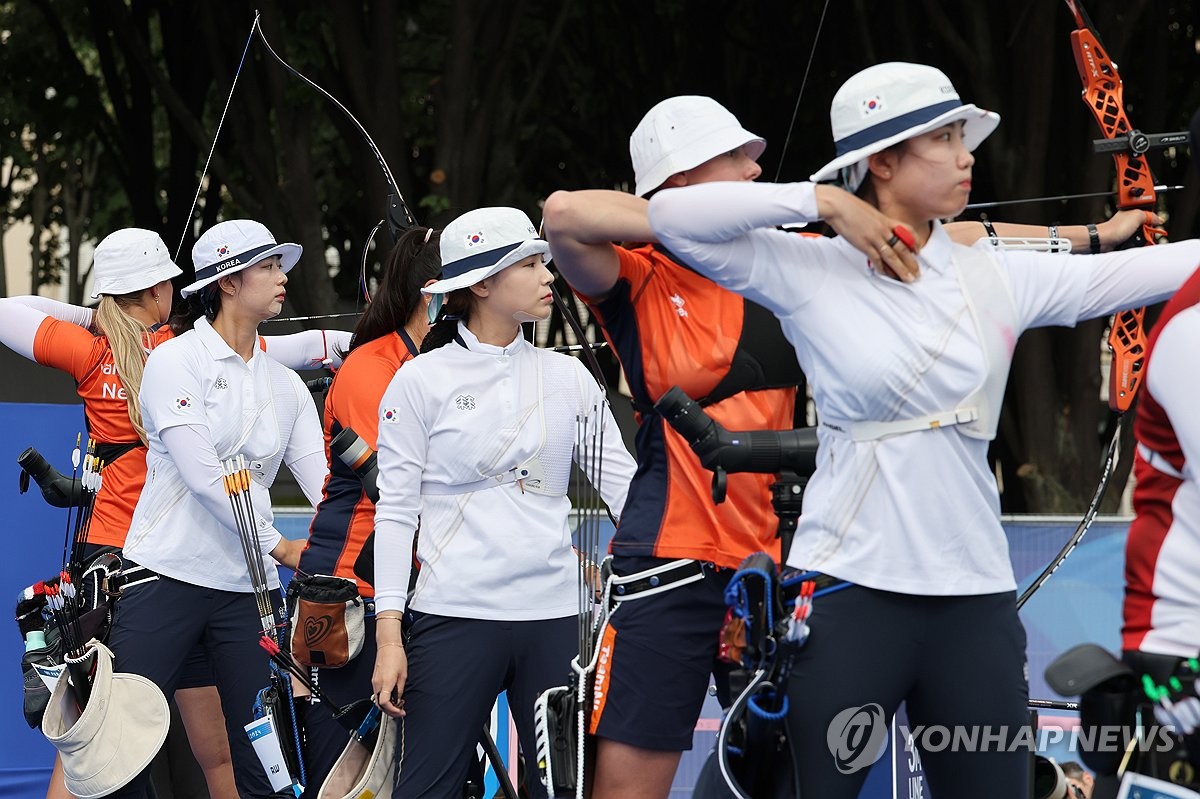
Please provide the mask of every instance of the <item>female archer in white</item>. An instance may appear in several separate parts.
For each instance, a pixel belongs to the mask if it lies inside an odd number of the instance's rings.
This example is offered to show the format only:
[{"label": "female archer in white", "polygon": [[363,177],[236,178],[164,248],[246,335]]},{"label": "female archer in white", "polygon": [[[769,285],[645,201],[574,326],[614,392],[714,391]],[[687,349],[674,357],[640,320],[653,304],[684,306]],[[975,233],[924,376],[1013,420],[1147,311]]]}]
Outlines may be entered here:
[{"label": "female archer in white", "polygon": [[[820,455],[787,563],[853,584],[814,605],[813,634],[799,654],[789,683],[790,733],[803,796],[855,797],[867,773],[866,762],[844,763],[832,756],[826,732],[859,710],[883,727],[903,700],[912,726],[991,730],[993,746],[921,752],[931,790],[936,796],[1012,798],[1028,792],[1028,750],[1011,744],[1026,724],[1025,633],[1017,616],[1012,571],[1000,522],[998,488],[987,461],[1016,339],[1030,327],[1063,325],[1162,300],[1178,288],[1200,260],[1200,241],[1096,255],[1053,254],[955,245],[939,220],[960,214],[970,195],[974,150],[998,125],[999,116],[962,102],[945,74],[930,66],[887,62],[850,77],[836,94],[831,112],[838,156],[813,176],[814,181],[837,180],[883,214],[857,208],[846,190],[814,184],[719,183],[662,191],[650,201],[649,218],[662,243],[701,273],[774,311],[809,377],[820,422]],[[772,229],[788,221],[836,218],[837,239],[811,239]],[[897,281],[877,268],[884,260],[896,269]]]},{"label": "female archer in white", "polygon": [[[443,309],[419,356],[398,372],[382,398],[378,436],[380,497],[376,512],[376,634],[378,649],[373,685],[380,708],[403,719],[397,754],[396,797],[458,795],[467,774],[464,754],[473,748],[498,693],[506,690],[531,775],[536,774],[533,710],[537,695],[567,678],[578,643],[578,558],[567,523],[571,505],[566,495],[573,457],[583,465],[612,513],[619,516],[635,466],[595,380],[575,358],[536,348],[522,336],[521,324],[547,319],[552,303],[549,249],[524,213],[512,208],[482,208],[449,223],[441,236],[442,279],[424,289]],[[589,419],[590,457],[577,446],[579,419]],[[421,525],[416,550],[420,570],[408,595],[418,517]],[[527,784],[533,796],[546,796],[541,783],[531,778]]]}]

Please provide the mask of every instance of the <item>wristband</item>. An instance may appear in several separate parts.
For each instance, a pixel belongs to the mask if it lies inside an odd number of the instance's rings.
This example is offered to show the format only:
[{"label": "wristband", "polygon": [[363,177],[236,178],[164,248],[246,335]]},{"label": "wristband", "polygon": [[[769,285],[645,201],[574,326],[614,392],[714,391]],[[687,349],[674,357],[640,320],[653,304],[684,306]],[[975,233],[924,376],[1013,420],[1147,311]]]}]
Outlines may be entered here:
[{"label": "wristband", "polygon": [[1057,225],[1048,225],[1048,235],[1050,239],[1059,239],[1059,231]]},{"label": "wristband", "polygon": [[1086,227],[1089,237],[1089,249],[1092,254],[1097,254],[1101,252],[1101,244],[1097,226],[1095,224],[1089,223]]}]

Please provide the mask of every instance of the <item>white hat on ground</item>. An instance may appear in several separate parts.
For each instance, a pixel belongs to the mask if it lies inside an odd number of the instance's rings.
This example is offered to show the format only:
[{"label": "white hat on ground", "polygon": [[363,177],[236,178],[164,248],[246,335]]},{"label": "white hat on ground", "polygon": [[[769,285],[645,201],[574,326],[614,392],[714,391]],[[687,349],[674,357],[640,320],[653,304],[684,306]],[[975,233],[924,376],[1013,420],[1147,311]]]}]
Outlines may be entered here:
[{"label": "white hat on ground", "polygon": [[68,690],[68,677],[65,671],[58,679],[42,721],[42,732],[60,753],[67,790],[80,799],[105,796],[130,782],[148,766],[165,740],[170,723],[170,714],[166,699],[156,684],[141,675],[112,672],[113,654],[107,647],[93,640],[88,645],[94,652],[95,669],[90,696],[82,713],[78,712],[74,693]]},{"label": "white hat on ground", "polygon": [[372,746],[368,748],[365,744],[372,741],[369,733],[362,738],[354,734],[330,771],[318,794],[318,799],[370,799],[377,796],[390,796],[396,773],[396,761],[398,724],[402,723],[375,708],[372,713],[379,715]]}]

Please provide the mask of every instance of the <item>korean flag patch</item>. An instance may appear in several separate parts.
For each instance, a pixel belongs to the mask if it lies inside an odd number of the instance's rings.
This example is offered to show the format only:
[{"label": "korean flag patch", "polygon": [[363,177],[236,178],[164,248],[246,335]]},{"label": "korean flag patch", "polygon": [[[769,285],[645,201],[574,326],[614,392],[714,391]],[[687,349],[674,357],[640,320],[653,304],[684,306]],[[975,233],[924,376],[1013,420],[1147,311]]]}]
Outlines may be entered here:
[{"label": "korean flag patch", "polygon": [[191,398],[186,396],[175,399],[174,406],[177,411],[185,411],[191,409],[194,403]]},{"label": "korean flag patch", "polygon": [[381,422],[386,423],[398,423],[400,419],[400,414],[396,408],[384,408],[381,413]]}]

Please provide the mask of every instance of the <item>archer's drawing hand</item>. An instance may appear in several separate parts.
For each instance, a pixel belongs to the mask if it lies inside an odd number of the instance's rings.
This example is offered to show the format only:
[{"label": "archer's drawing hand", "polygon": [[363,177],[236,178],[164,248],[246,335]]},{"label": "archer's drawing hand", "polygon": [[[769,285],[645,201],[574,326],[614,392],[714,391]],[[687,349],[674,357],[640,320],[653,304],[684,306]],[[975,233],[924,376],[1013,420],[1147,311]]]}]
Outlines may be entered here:
[{"label": "archer's drawing hand", "polygon": [[919,267],[916,256],[915,238],[911,229],[906,225],[885,215],[873,206],[844,190],[833,186],[818,185],[815,190],[820,215],[835,231],[868,257],[871,267],[883,275],[905,282],[911,282],[919,278]]}]

